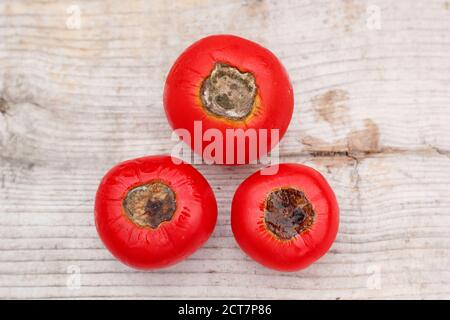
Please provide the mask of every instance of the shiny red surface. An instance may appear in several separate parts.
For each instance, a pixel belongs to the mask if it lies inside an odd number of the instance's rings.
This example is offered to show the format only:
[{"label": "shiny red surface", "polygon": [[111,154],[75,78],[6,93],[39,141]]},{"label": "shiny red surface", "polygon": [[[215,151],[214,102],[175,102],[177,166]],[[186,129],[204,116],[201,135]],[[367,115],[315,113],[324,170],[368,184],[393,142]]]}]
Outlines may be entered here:
[{"label": "shiny red surface", "polygon": [[[335,195],[324,177],[317,171],[307,166],[296,164],[280,164],[277,175],[262,175],[260,170],[246,179],[238,188],[233,198],[231,219],[232,229],[236,240],[242,250],[256,261],[267,267],[282,271],[294,271],[306,268],[326,253],[335,239],[338,230],[339,218],[339,209]],[[266,228],[264,220],[264,203],[267,196],[272,190],[281,187],[293,187],[302,190],[312,204],[316,213],[316,217],[311,229],[290,240],[280,240]]]},{"label": "shiny red surface", "polygon": [[[123,162],[114,167],[105,175],[100,184],[97,192],[95,204],[95,219],[98,233],[104,244],[115,257],[124,263],[132,267],[142,269],[149,269],[165,267],[176,263],[184,259],[205,243],[213,231],[217,217],[217,204],[212,190],[205,178],[193,167],[186,163],[174,164],[170,156],[150,156]],[[175,192],[177,207],[172,220],[161,223],[157,229],[138,226],[131,221],[125,213],[122,204],[128,190],[156,179],[167,184]]]},{"label": "shiny red surface", "polygon": [[[268,143],[268,151],[274,147],[282,137],[287,129],[293,113],[293,90],[286,71],[274,54],[258,44],[242,38],[230,35],[214,35],[199,40],[186,49],[175,62],[168,75],[166,81],[164,95],[164,104],[167,117],[173,129],[185,129],[189,131],[192,137],[189,142],[184,137],[180,137],[201,155],[210,141],[203,141],[197,149],[194,143],[194,121],[202,121],[202,135],[208,129],[214,128],[220,131],[224,139],[218,144],[222,144],[224,152],[221,156],[222,162],[226,162],[227,153],[233,152],[232,148],[227,148],[225,129],[229,128],[233,129],[242,128],[265,129],[269,130],[267,140],[270,141],[271,135],[270,129],[279,129],[279,139],[274,139],[274,144]],[[210,113],[203,107],[200,96],[201,83],[209,76],[217,61],[236,67],[242,72],[251,72],[256,79],[257,91],[256,107],[248,117],[242,120],[233,121]],[[245,150],[246,164],[255,159],[248,150],[250,146],[247,140],[242,144],[235,140],[234,156],[229,156],[233,163],[226,164],[238,164],[237,150]],[[261,152],[261,156],[268,152]]]}]

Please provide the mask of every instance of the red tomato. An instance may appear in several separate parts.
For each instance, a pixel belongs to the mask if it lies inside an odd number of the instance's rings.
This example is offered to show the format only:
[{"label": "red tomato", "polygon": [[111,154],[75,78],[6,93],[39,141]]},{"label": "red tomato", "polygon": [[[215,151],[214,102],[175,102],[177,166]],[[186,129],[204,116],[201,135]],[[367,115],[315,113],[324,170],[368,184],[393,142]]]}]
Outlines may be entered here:
[{"label": "red tomato", "polygon": [[267,267],[282,271],[296,271],[307,267],[327,252],[335,239],[338,230],[339,216],[339,209],[334,193],[322,175],[312,168],[297,164],[280,164],[278,173],[274,175],[262,175],[260,170],[247,178],[238,188],[233,198],[231,220],[232,229],[236,240],[240,247],[253,259]]},{"label": "red tomato", "polygon": [[207,240],[213,231],[217,217],[217,204],[212,190],[205,178],[194,168],[187,163],[175,164],[171,156],[150,156],[123,162],[114,167],[106,174],[101,182],[97,192],[95,204],[95,219],[98,233],[105,245],[115,257],[129,266],[141,269],[149,269],[165,267],[177,263],[191,254]]},{"label": "red tomato", "polygon": [[[248,163],[266,154],[277,144],[287,129],[293,113],[293,90],[286,71],[275,55],[263,47],[251,41],[233,35],[214,35],[199,40],[186,49],[175,62],[166,79],[164,98],[165,111],[169,122],[174,130],[184,129],[182,133],[178,132],[180,138],[207,161],[211,163],[232,165]],[[242,138],[243,134],[247,134],[247,138]]]}]

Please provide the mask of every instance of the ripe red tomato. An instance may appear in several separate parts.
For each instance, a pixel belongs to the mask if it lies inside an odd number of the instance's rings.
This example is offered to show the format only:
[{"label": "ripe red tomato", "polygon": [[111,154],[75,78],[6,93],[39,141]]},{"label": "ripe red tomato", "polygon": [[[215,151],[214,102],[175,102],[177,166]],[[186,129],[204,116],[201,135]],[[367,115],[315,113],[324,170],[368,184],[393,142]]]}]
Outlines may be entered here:
[{"label": "ripe red tomato", "polygon": [[217,217],[217,204],[212,190],[205,178],[194,168],[187,163],[175,164],[170,156],[150,156],[123,162],[114,167],[106,174],[101,182],[97,192],[95,204],[95,219],[98,233],[105,245],[114,256],[127,265],[141,269],[149,269],[165,267],[177,263],[191,254],[207,240],[213,231]]},{"label": "ripe red tomato", "polygon": [[262,175],[260,170],[247,178],[238,188],[233,198],[231,219],[232,229],[236,240],[240,247],[253,259],[267,267],[282,271],[296,271],[307,267],[327,252],[335,239],[338,230],[339,216],[339,209],[334,193],[322,175],[312,168],[297,164],[280,164],[277,175]]},{"label": "ripe red tomato", "polygon": [[235,165],[249,163],[265,155],[277,144],[287,129],[293,113],[293,90],[286,71],[275,55],[263,47],[251,41],[233,35],[214,35],[199,40],[186,49],[175,62],[166,79],[164,98],[165,111],[170,124],[183,141],[210,163]]}]

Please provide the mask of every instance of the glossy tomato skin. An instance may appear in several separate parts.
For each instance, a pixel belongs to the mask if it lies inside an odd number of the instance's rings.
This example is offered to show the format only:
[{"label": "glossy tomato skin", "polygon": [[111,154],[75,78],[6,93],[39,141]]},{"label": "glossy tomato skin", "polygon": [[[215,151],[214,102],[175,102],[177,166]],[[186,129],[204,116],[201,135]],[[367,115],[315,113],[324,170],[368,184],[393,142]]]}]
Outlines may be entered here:
[{"label": "glossy tomato skin", "polygon": [[[204,156],[204,150],[211,141],[204,141],[196,145],[197,134],[194,129],[194,121],[202,121],[201,138],[207,129],[215,129],[220,131],[223,138],[222,145],[224,152],[220,157],[216,155],[215,160],[222,159],[214,163],[235,165],[242,164],[238,158],[238,152],[245,152],[245,164],[268,153],[260,150],[256,157],[249,151],[250,144],[248,140],[243,143],[236,142],[233,149],[227,143],[226,129],[267,129],[268,137],[258,135],[255,145],[259,145],[260,140],[267,141],[267,151],[273,148],[284,135],[292,117],[294,100],[292,87],[287,72],[275,55],[265,48],[254,42],[232,35],[214,35],[202,39],[194,43],[183,52],[176,61],[167,76],[164,93],[164,105],[168,120],[173,129],[185,129],[191,134],[191,140],[179,135],[196,153]],[[251,72],[256,80],[257,94],[254,111],[244,120],[233,121],[210,113],[202,106],[200,92],[203,81],[209,76],[216,63],[224,63],[236,67],[242,72]],[[278,130],[278,136],[272,134],[271,128]],[[205,160],[212,161],[206,155]],[[228,159],[233,159],[231,164]]]},{"label": "glossy tomato skin", "polygon": [[[149,156],[123,162],[112,168],[103,178],[97,192],[95,204],[95,220],[98,233],[104,244],[115,257],[129,266],[139,269],[152,269],[166,267],[176,263],[184,259],[205,243],[213,231],[217,218],[217,204],[212,190],[205,178],[194,168],[187,163],[175,164],[170,156]],[[128,191],[133,188],[155,180],[164,182],[174,191],[177,204],[176,210],[171,220],[163,222],[155,229],[148,227],[141,227],[132,222],[124,212],[123,201]]]},{"label": "glossy tomato skin", "polygon": [[[238,188],[233,198],[231,220],[233,233],[237,242],[242,249],[246,253],[256,261],[269,268],[281,271],[297,271],[307,267],[326,253],[334,241],[337,234],[339,221],[339,209],[334,193],[323,176],[312,168],[298,164],[280,164],[276,175],[261,175],[261,171],[256,172],[245,180]],[[316,218],[310,230],[304,232],[291,240],[280,240],[266,228],[264,220],[264,203],[267,196],[272,190],[281,187],[293,187],[304,192],[306,196],[312,204],[316,214]]]}]

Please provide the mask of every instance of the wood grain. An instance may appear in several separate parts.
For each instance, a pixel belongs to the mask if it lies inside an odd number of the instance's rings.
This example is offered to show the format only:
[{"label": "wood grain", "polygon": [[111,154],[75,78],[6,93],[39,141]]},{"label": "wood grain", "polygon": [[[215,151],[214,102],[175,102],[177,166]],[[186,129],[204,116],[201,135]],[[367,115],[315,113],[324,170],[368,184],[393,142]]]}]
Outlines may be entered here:
[{"label": "wood grain", "polygon": [[[264,1],[232,1],[222,2],[191,0],[172,2],[135,0],[125,1],[59,1],[3,0],[0,6],[0,298],[314,298],[321,299],[398,298],[415,299],[450,298],[450,105],[450,6],[448,1]],[[186,261],[168,269],[152,272],[136,272],[118,263],[103,247],[97,236],[93,220],[93,199],[99,180],[108,168],[122,160],[149,154],[169,153],[174,145],[162,106],[162,92],[165,77],[172,63],[184,48],[197,39],[213,33],[232,33],[257,41],[277,54],[289,72],[295,91],[295,114],[288,131],[280,146],[280,161],[308,164],[320,170],[327,178],[338,196],[342,216],[339,235],[330,252],[307,270],[294,273],[279,273],[265,269],[249,259],[237,248],[230,229],[230,200],[238,183],[261,166],[255,165],[237,168],[196,165],[214,187],[220,210],[216,230],[206,245]],[[380,30],[371,29],[368,25],[370,6],[376,6],[381,11]],[[80,29],[70,29],[71,15],[67,11],[74,4],[82,11]],[[72,267],[80,271],[81,286],[77,288],[70,284]]]}]

